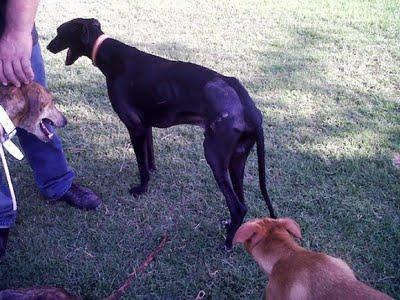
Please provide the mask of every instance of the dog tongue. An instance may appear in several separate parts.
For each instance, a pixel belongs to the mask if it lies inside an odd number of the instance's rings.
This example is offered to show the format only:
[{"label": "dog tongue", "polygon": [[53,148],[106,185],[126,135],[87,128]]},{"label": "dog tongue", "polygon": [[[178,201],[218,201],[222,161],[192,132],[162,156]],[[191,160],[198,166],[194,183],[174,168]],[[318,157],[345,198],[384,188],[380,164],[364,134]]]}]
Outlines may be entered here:
[{"label": "dog tongue", "polygon": [[54,134],[50,132],[43,121],[42,122],[41,120],[40,125],[42,131],[46,136],[49,140],[51,140]]}]

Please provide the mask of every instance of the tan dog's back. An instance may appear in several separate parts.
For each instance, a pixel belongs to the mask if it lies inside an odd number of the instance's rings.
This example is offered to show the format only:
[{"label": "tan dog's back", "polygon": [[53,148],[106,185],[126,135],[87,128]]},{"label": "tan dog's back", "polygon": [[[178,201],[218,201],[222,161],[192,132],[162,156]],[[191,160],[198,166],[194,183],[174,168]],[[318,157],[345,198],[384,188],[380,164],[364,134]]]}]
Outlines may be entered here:
[{"label": "tan dog's back", "polygon": [[294,221],[287,218],[277,220],[266,218],[245,223],[238,230],[235,236],[234,243],[243,243],[247,251],[251,254],[261,267],[269,276],[269,281],[266,292],[266,299],[283,300],[352,299],[392,299],[392,298],[358,281],[350,267],[342,260],[328,255],[307,250],[301,247],[296,243],[291,234],[299,238],[301,237],[300,226]]},{"label": "tan dog's back", "polygon": [[280,259],[274,266],[271,273],[267,291],[270,299],[289,299],[294,300],[311,299],[391,299],[391,298],[384,294],[371,288],[357,280],[353,272],[347,264],[340,259],[335,258],[322,253],[317,253],[305,250],[295,254],[287,258]]}]

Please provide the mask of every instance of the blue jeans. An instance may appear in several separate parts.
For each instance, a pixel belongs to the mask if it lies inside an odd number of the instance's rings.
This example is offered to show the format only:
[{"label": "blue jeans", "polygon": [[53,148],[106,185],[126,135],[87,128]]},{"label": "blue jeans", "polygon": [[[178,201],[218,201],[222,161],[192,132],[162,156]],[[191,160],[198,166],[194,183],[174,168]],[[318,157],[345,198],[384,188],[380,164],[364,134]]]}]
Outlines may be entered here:
[{"label": "blue jeans", "polygon": [[[25,154],[26,158],[34,173],[36,183],[44,196],[50,199],[58,199],[64,195],[70,187],[74,178],[74,173],[68,165],[63,150],[60,138],[55,134],[50,142],[44,143],[35,136],[22,129],[18,129],[17,132],[20,144]],[[0,179],[0,228],[9,228],[15,223],[16,213],[12,211],[12,203],[7,185],[4,181]],[[31,61],[32,66],[35,76],[34,80],[47,88],[44,64],[39,43],[33,45]],[[54,128],[49,125],[49,130],[54,132]]]}]

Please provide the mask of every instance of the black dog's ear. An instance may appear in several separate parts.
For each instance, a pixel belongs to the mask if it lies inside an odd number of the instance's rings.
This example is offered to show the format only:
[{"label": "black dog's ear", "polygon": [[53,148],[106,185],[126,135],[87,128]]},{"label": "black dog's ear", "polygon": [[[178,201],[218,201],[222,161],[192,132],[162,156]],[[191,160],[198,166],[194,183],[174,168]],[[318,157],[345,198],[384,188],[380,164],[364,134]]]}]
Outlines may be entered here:
[{"label": "black dog's ear", "polygon": [[101,29],[101,25],[99,21],[96,19],[92,18],[91,20],[91,24],[99,29]]},{"label": "black dog's ear", "polygon": [[93,18],[91,19],[89,24],[85,22],[86,23],[82,24],[81,31],[81,40],[83,44],[88,44],[89,42],[90,35],[89,32],[89,28],[93,28],[91,26],[97,27],[100,31],[101,30],[101,26],[98,20],[97,20]]},{"label": "black dog's ear", "polygon": [[81,37],[80,37],[83,44],[85,44],[85,45],[89,43],[89,32],[88,28],[86,24],[83,24],[82,26],[81,33]]}]

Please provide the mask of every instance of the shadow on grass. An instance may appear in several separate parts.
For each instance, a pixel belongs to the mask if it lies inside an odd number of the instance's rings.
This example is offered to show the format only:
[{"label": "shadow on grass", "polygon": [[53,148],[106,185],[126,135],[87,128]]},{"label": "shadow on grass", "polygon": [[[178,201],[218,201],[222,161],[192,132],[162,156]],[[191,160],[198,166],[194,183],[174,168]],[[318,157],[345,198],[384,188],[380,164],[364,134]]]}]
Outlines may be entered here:
[{"label": "shadow on grass", "polygon": [[[156,263],[129,291],[128,297],[157,297],[176,298],[186,294],[195,297],[199,289],[206,289],[211,296],[245,298],[256,289],[260,298],[266,282],[252,261],[241,249],[229,255],[218,250],[223,241],[224,232],[217,224],[228,211],[203,156],[201,130],[187,126],[155,131],[155,152],[158,170],[153,174],[148,194],[134,199],[126,192],[131,184],[139,179],[134,155],[130,148],[128,136],[109,105],[103,78],[97,75],[79,79],[90,68],[83,65],[82,70],[70,72],[79,77],[51,83],[63,105],[70,105],[69,90],[75,91],[81,103],[96,110],[101,119],[100,130],[95,121],[74,116],[72,123],[63,133],[67,157],[84,183],[100,193],[104,200],[101,210],[94,213],[81,212],[58,205],[52,208],[40,201],[31,179],[26,180],[27,167],[17,166],[16,176],[22,201],[19,220],[11,238],[10,255],[2,265],[3,274],[0,288],[48,284],[64,286],[89,298],[103,297],[119,286],[126,274],[145,257],[166,231],[171,235],[171,241]],[[399,140],[398,134],[392,124],[396,123],[398,104],[374,92],[368,93],[357,88],[329,82],[323,77],[323,64],[311,53],[319,44],[329,41],[329,37],[305,29],[294,33],[293,46],[262,53],[262,77],[243,81],[256,93],[272,93],[266,102],[255,99],[266,115],[264,124],[266,135],[268,175],[268,188],[280,215],[293,217],[299,221],[304,231],[304,245],[346,259],[360,278],[375,287],[394,295],[400,291],[398,270],[399,220],[399,173],[391,166],[387,151],[349,151],[343,148],[327,154],[318,146],[328,142],[341,143],[366,129],[379,131],[378,146],[383,143],[387,149],[394,149]],[[253,152],[247,164],[245,188],[250,218],[266,215],[267,211],[259,193],[256,158]],[[325,100],[314,105],[319,114],[296,110],[296,90]],[[156,52],[170,51],[171,45],[147,45]],[[176,54],[195,50],[174,45]],[[390,126],[384,128],[378,124],[385,119]],[[289,96],[289,101],[282,101],[284,96]],[[351,148],[360,146],[356,141]],[[107,119],[103,115],[115,115]]]}]

